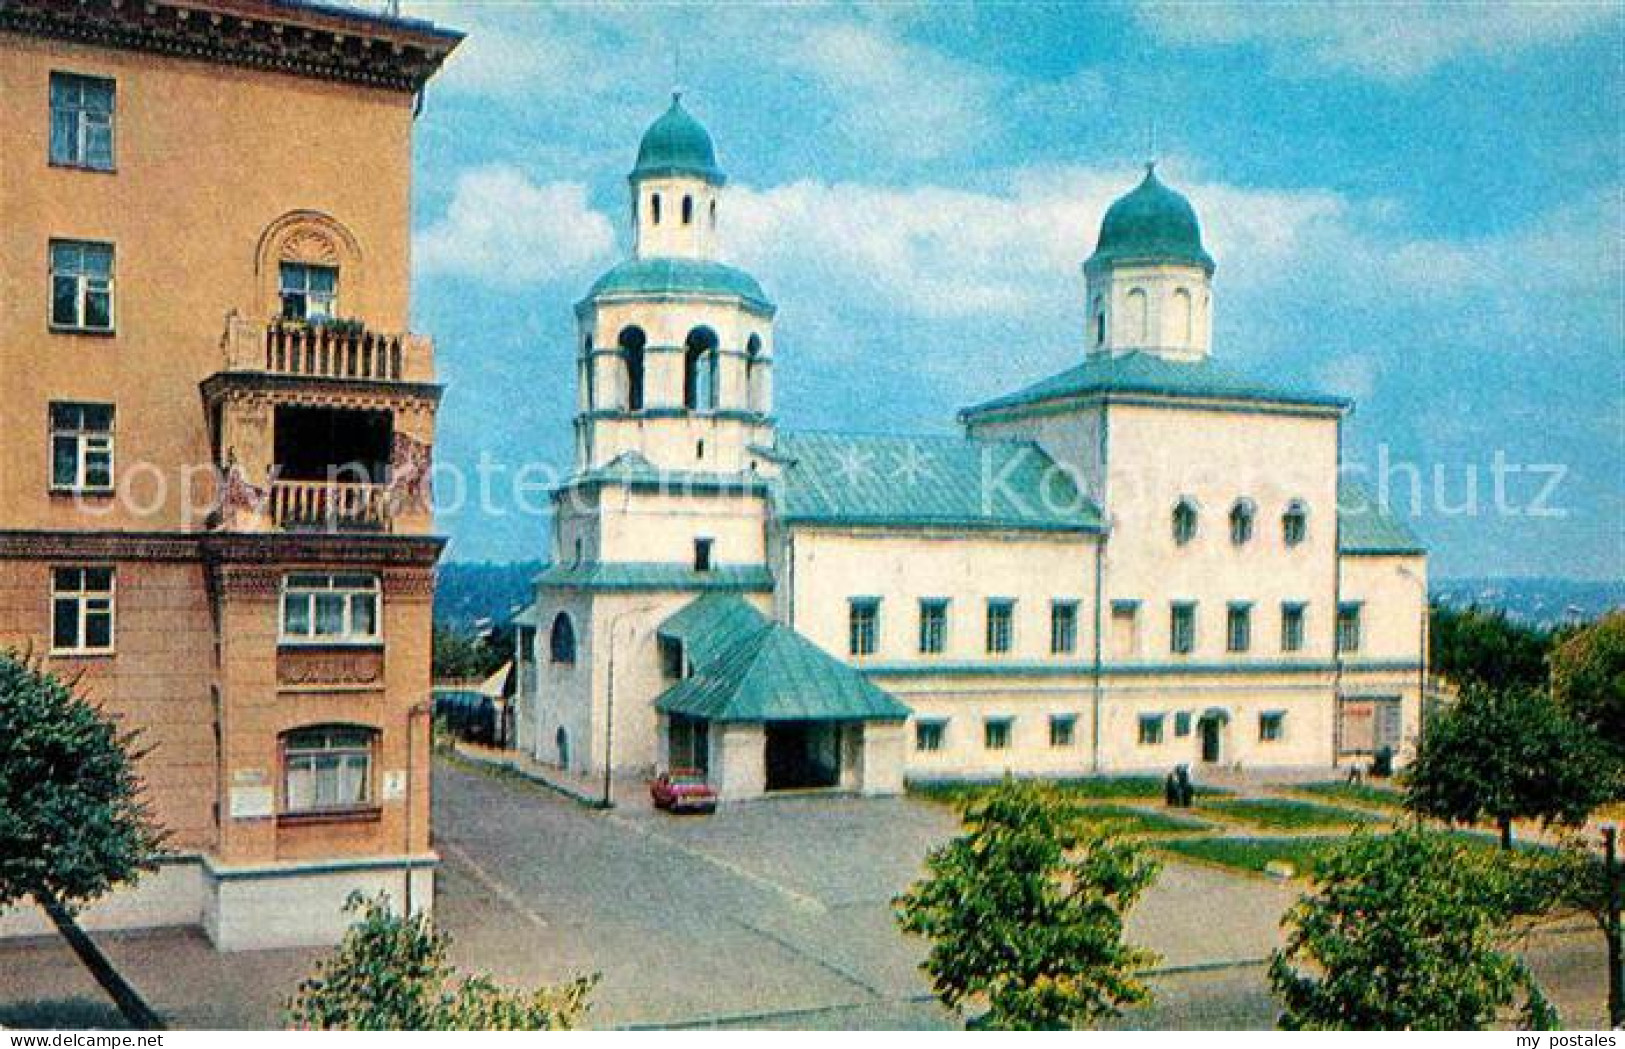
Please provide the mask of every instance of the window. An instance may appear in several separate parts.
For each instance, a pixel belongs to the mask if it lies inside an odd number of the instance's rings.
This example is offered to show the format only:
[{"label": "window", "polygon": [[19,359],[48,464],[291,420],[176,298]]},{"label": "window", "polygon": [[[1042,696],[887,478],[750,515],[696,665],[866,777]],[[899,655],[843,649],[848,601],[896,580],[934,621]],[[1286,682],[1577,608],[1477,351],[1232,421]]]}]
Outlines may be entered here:
[{"label": "window", "polygon": [[1302,502],[1295,500],[1288,506],[1282,518],[1283,541],[1289,547],[1301,544],[1307,538],[1307,510]]},{"label": "window", "polygon": [[1138,716],[1138,743],[1142,746],[1154,746],[1161,745],[1163,741],[1165,716],[1161,714],[1143,714]]},{"label": "window", "polygon": [[675,638],[662,636],[659,640],[659,651],[663,677],[669,681],[677,681],[686,677],[686,664],[683,644]]},{"label": "window", "polygon": [[556,615],[550,630],[549,643],[550,662],[563,665],[574,665],[577,657],[577,646],[576,635],[571,617],[566,612],[561,612]]},{"label": "window", "polygon": [[849,653],[854,656],[865,656],[873,654],[877,651],[879,598],[854,598],[849,601]]},{"label": "window", "polygon": [[684,196],[681,207],[682,223],[685,225],[691,225],[693,218],[693,200],[691,196]]},{"label": "window", "polygon": [[1181,711],[1174,714],[1174,734],[1176,738],[1184,738],[1190,736],[1192,723],[1192,713],[1187,711]]},{"label": "window", "polygon": [[110,333],[114,327],[114,250],[111,244],[73,241],[51,241],[50,248],[52,297],[51,306],[51,325],[57,329]]},{"label": "window", "polygon": [[1361,606],[1357,603],[1339,604],[1337,619],[1337,651],[1342,652],[1358,652],[1361,645]]},{"label": "window", "polygon": [[915,750],[922,752],[938,752],[943,749],[945,741],[946,722],[941,720],[922,721],[915,723]]},{"label": "window", "polygon": [[1095,345],[1099,347],[1104,346],[1106,339],[1106,314],[1098,298],[1095,303]]},{"label": "window", "polygon": [[280,266],[279,291],[282,317],[289,320],[312,321],[332,319],[336,316],[338,273],[337,267],[284,262]]},{"label": "window", "polygon": [[984,723],[984,745],[986,750],[1004,750],[1010,748],[1011,740],[1013,719],[1008,717],[988,718]]},{"label": "window", "polygon": [[1074,601],[1057,601],[1051,604],[1051,654],[1064,654],[1076,652],[1077,642],[1078,603]]},{"label": "window", "polygon": [[617,341],[625,373],[625,408],[629,411],[641,411],[644,406],[644,353],[647,339],[642,329],[633,325],[621,331]]},{"label": "window", "polygon": [[54,73],[50,77],[51,130],[50,135],[50,161],[53,165],[77,167],[110,172],[114,166],[114,118],[115,82],[109,79]]},{"label": "window", "polygon": [[945,649],[948,601],[944,599],[925,599],[920,601],[919,610],[920,621],[919,628],[919,651],[923,654],[941,654]]},{"label": "window", "polygon": [[1050,746],[1054,748],[1068,748],[1075,745],[1077,715],[1065,715],[1051,715],[1049,721]]},{"label": "window", "polygon": [[1170,632],[1170,650],[1176,654],[1189,654],[1194,650],[1196,627],[1196,604],[1188,602],[1176,602],[1171,607]]},{"label": "window", "polygon": [[652,224],[659,225],[661,221],[662,211],[662,200],[660,194],[656,193],[651,196],[651,212]]},{"label": "window", "polygon": [[987,604],[986,613],[986,651],[992,654],[1003,654],[1011,651],[1013,640],[1013,615],[1014,601],[1007,599],[990,599]]},{"label": "window", "polygon": [[1172,511],[1172,536],[1177,545],[1186,545],[1193,540],[1197,531],[1197,511],[1194,504],[1188,500],[1181,500]]},{"label": "window", "polygon": [[694,543],[694,568],[696,572],[710,572],[713,567],[713,556],[714,540],[710,538],[695,538]]},{"label": "window", "polygon": [[1118,599],[1111,602],[1111,621],[1112,653],[1119,657],[1131,657],[1139,654],[1139,602],[1131,599]]},{"label": "window", "polygon": [[49,408],[52,466],[51,487],[56,490],[86,492],[109,492],[113,487],[114,453],[114,409],[113,405],[52,402]]},{"label": "window", "polygon": [[1281,611],[1281,648],[1283,652],[1297,652],[1302,650],[1304,642],[1305,624],[1305,605],[1298,603],[1283,603]]},{"label": "window", "polygon": [[1226,639],[1227,651],[1234,653],[1246,652],[1250,649],[1251,635],[1251,604],[1235,603],[1228,606],[1227,613],[1227,628]]},{"label": "window", "polygon": [[1377,749],[1387,748],[1396,751],[1400,745],[1403,734],[1403,710],[1402,701],[1397,698],[1379,699],[1373,704],[1375,724],[1375,745]]},{"label": "window", "polygon": [[380,640],[379,606],[380,588],[377,576],[367,575],[297,573],[285,577],[282,610],[282,642],[294,644],[370,644]]},{"label": "window", "polygon": [[371,773],[374,731],[362,727],[329,726],[287,732],[283,738],[284,764],[284,813],[301,813],[351,809],[367,805],[372,798]]},{"label": "window", "polygon": [[52,651],[60,653],[109,653],[114,648],[114,570],[108,567],[53,568],[52,576]]},{"label": "window", "polygon": [[1284,738],[1284,712],[1274,711],[1259,714],[1259,741],[1264,742],[1278,742]]},{"label": "window", "polygon": [[685,342],[684,369],[684,406],[691,410],[709,411],[717,408],[718,337],[710,328],[700,327],[690,332]]},{"label": "window", "polygon": [[1229,520],[1230,526],[1230,536],[1232,544],[1238,546],[1245,545],[1251,541],[1253,533],[1254,515],[1254,505],[1249,501],[1244,499],[1237,502],[1231,511]]}]

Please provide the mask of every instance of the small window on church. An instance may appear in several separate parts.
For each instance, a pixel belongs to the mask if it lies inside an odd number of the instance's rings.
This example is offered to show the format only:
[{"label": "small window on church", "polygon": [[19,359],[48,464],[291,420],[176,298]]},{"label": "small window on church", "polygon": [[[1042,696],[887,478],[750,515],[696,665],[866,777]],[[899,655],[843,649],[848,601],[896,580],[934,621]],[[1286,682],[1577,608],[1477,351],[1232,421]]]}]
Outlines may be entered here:
[{"label": "small window on church", "polygon": [[1197,529],[1197,510],[1189,500],[1181,500],[1174,509],[1172,517],[1172,534],[1177,545],[1186,545],[1194,539]]},{"label": "small window on church", "polygon": [[1250,501],[1242,499],[1235,504],[1230,513],[1230,536],[1233,544],[1239,546],[1249,543],[1253,535],[1254,507]]},{"label": "small window on church", "polygon": [[691,225],[693,218],[693,200],[691,196],[684,196],[682,203],[682,223],[685,225]]},{"label": "small window on church", "polygon": [[713,230],[716,228],[717,220],[717,204],[715,200],[711,200],[709,207],[709,217],[710,225]]},{"label": "small window on church", "polygon": [[660,194],[656,193],[651,196],[651,216],[652,224],[659,225],[661,221],[662,203]]},{"label": "small window on church", "polygon": [[1103,346],[1106,338],[1106,318],[1104,310],[1096,313],[1096,334],[1095,339],[1097,347]]},{"label": "small window on church", "polygon": [[694,569],[698,572],[710,572],[713,568],[713,554],[714,540],[710,538],[696,538],[694,542]]},{"label": "small window on church", "polygon": [[1288,507],[1282,517],[1283,540],[1287,546],[1295,546],[1304,542],[1307,535],[1307,509],[1301,501],[1294,500]]}]

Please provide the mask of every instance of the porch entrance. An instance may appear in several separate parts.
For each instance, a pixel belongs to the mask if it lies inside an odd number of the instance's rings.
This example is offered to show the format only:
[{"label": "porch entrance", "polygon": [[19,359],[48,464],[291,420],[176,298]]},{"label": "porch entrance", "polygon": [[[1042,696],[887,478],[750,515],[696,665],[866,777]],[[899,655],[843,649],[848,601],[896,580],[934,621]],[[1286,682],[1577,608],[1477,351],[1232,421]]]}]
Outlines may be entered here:
[{"label": "porch entrance", "polygon": [[806,721],[769,722],[765,727],[765,790],[770,791],[804,790],[833,788],[839,785],[841,769],[841,727],[834,723]]}]

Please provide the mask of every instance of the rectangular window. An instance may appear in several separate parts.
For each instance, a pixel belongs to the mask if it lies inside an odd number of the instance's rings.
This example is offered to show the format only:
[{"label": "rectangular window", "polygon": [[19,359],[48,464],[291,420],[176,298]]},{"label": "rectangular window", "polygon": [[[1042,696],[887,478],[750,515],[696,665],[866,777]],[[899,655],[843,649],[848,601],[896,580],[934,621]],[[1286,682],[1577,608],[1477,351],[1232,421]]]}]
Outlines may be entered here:
[{"label": "rectangular window", "polygon": [[1013,644],[1013,617],[1014,601],[1007,599],[991,599],[987,602],[986,613],[986,651],[991,654],[1001,654],[1010,652]]},{"label": "rectangular window", "polygon": [[372,644],[380,641],[380,586],[377,576],[366,575],[298,573],[285,576],[283,587],[281,641],[285,644]]},{"label": "rectangular window", "polygon": [[1174,734],[1177,739],[1187,737],[1191,734],[1192,716],[1191,712],[1181,711],[1174,714]]},{"label": "rectangular window", "polygon": [[1118,599],[1111,602],[1111,625],[1112,653],[1119,658],[1128,658],[1137,656],[1140,650],[1139,633],[1139,612],[1140,604],[1137,600]]},{"label": "rectangular window", "polygon": [[945,742],[946,721],[934,720],[926,721],[922,720],[915,723],[915,740],[916,750],[922,752],[938,752],[942,750]]},{"label": "rectangular window", "polygon": [[1298,652],[1303,649],[1305,630],[1305,605],[1298,603],[1283,603],[1281,610],[1281,651],[1286,652]]},{"label": "rectangular window", "polygon": [[1165,716],[1161,714],[1141,714],[1138,719],[1138,743],[1142,746],[1154,746],[1162,744]]},{"label": "rectangular window", "polygon": [[923,654],[940,654],[945,650],[948,602],[944,599],[923,599],[919,605],[919,651]]},{"label": "rectangular window", "polygon": [[1068,654],[1076,651],[1077,643],[1078,603],[1074,601],[1057,601],[1052,603],[1051,613],[1051,654]]},{"label": "rectangular window", "polygon": [[1234,653],[1242,653],[1250,650],[1251,634],[1251,605],[1237,603],[1228,606],[1226,639],[1227,651]]},{"label": "rectangular window", "polygon": [[1284,738],[1284,712],[1264,712],[1259,715],[1259,738],[1261,742],[1278,742]]},{"label": "rectangular window", "polygon": [[1361,645],[1361,605],[1357,603],[1345,603],[1338,606],[1337,621],[1337,648],[1340,653],[1359,652]]},{"label": "rectangular window", "polygon": [[1170,650],[1175,654],[1189,654],[1194,651],[1196,632],[1196,604],[1189,602],[1176,602],[1171,607],[1170,630]]},{"label": "rectangular window", "polygon": [[54,490],[84,492],[107,492],[113,489],[114,449],[114,406],[103,404],[52,402],[49,406],[51,453],[51,486]]},{"label": "rectangular window", "polygon": [[51,279],[51,327],[64,330],[106,333],[114,330],[114,250],[112,244],[77,241],[54,240],[49,244]]},{"label": "rectangular window", "polygon": [[50,164],[111,172],[114,166],[114,122],[115,82],[109,79],[52,72],[50,79]]},{"label": "rectangular window", "polygon": [[710,572],[713,567],[713,556],[714,540],[710,538],[695,538],[694,543],[694,568],[696,572]]},{"label": "rectangular window", "polygon": [[114,570],[109,567],[76,567],[52,569],[52,652],[73,654],[113,652],[115,608]]},{"label": "rectangular window", "polygon": [[372,798],[371,773],[374,732],[368,729],[348,727],[326,727],[289,732],[284,738],[284,813],[300,813],[350,809],[367,805]]},{"label": "rectangular window", "polygon": [[686,666],[683,644],[675,638],[667,637],[659,637],[659,650],[663,678],[668,681],[677,681],[687,676],[685,672]]},{"label": "rectangular window", "polygon": [[1005,717],[987,719],[984,723],[984,744],[986,750],[1002,750],[1010,748],[1013,719]]},{"label": "rectangular window", "polygon": [[1077,716],[1073,715],[1051,715],[1049,722],[1050,745],[1054,748],[1069,748],[1075,745]]},{"label": "rectangular window", "polygon": [[1377,700],[1373,705],[1375,721],[1375,744],[1377,749],[1387,748],[1391,750],[1397,750],[1401,743],[1403,732],[1403,709],[1401,700],[1397,698]]},{"label": "rectangular window", "polygon": [[310,321],[330,319],[336,317],[338,272],[336,267],[285,262],[280,264],[280,299],[283,319]]},{"label": "rectangular window", "polygon": [[875,598],[854,598],[849,601],[849,653],[853,656],[864,656],[873,655],[878,649],[878,622],[879,600]]}]

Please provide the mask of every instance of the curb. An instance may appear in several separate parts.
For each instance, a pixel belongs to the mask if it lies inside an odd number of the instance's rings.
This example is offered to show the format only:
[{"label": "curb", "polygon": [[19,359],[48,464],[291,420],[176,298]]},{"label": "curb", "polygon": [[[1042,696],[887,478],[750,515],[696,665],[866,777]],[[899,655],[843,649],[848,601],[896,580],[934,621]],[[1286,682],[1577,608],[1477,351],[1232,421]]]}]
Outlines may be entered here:
[{"label": "curb", "polygon": [[485,768],[508,773],[545,788],[589,809],[601,811],[615,807],[613,802],[606,804],[602,798],[585,794],[573,788],[561,784],[520,766],[511,760],[493,759],[470,753],[457,747],[452,753],[455,758]]}]

